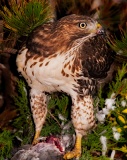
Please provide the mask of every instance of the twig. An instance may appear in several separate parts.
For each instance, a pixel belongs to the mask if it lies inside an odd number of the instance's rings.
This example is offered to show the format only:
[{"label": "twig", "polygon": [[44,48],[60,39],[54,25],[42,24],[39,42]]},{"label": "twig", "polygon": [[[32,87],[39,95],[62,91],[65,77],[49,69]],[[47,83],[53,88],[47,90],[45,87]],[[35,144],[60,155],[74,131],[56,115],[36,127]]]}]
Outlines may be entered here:
[{"label": "twig", "polygon": [[61,126],[57,119],[56,119],[52,113],[48,110],[48,112],[53,119],[57,122],[60,128],[61,128]]}]

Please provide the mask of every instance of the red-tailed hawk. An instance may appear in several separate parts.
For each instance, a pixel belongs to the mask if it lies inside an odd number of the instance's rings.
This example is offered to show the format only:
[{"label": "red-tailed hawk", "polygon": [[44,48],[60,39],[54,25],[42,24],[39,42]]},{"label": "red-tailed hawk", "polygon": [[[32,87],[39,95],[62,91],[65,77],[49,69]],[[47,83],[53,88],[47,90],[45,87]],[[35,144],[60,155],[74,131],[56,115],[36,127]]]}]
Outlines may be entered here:
[{"label": "red-tailed hawk", "polygon": [[35,134],[33,144],[36,144],[45,120],[47,112],[46,92],[52,93],[57,91],[60,92],[64,92],[71,96],[72,100],[72,107],[71,116],[73,125],[75,129],[76,135],[76,141],[74,149],[70,152],[65,154],[64,159],[70,159],[74,157],[80,157],[81,153],[81,142],[82,136],[87,135],[87,132],[95,126],[95,122],[93,106],[93,100],[92,96],[96,91],[98,81],[105,78],[112,62],[112,52],[109,48],[106,43],[106,37],[104,31],[99,23],[95,20],[91,18],[86,16],[76,15],[70,15],[60,19],[56,22],[51,22],[42,25],[36,28],[29,37],[26,43],[26,46],[20,50],[16,60],[18,69],[26,80],[31,89],[30,90],[30,103],[34,121],[35,125]]}]

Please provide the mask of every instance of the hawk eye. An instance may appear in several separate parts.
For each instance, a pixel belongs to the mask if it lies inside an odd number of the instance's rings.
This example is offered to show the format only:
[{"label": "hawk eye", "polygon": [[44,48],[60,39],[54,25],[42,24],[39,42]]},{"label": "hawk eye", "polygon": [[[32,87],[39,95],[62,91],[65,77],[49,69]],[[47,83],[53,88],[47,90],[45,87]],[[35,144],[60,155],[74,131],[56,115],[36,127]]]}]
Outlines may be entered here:
[{"label": "hawk eye", "polygon": [[84,28],[88,25],[84,22],[80,23],[79,22],[79,26],[80,28]]}]

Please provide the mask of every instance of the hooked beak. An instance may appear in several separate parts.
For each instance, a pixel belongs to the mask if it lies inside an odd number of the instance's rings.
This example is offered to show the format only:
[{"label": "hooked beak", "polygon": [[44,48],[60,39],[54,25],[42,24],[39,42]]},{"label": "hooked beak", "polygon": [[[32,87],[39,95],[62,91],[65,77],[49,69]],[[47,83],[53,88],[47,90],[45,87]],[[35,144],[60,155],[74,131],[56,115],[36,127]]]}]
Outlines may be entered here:
[{"label": "hooked beak", "polygon": [[105,34],[105,32],[102,26],[98,23],[97,26],[97,32],[95,33],[100,34]]}]

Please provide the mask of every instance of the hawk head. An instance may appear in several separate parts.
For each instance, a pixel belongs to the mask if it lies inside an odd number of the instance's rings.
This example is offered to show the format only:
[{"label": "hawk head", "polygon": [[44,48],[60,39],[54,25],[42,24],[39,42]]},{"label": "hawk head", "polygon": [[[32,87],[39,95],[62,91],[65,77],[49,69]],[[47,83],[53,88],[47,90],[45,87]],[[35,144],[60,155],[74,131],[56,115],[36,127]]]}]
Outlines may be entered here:
[{"label": "hawk head", "polygon": [[89,17],[85,16],[78,15],[72,14],[73,15],[66,16],[55,22],[50,22],[41,26],[37,27],[32,33],[29,37],[26,45],[29,50],[35,52],[39,54],[42,52],[42,48],[41,50],[42,46],[44,51],[44,48],[47,54],[47,55],[52,52],[56,53],[57,52],[63,52],[73,46],[75,46],[75,42],[76,43],[80,41],[80,43],[86,41],[92,37],[105,33],[101,25],[95,20]]},{"label": "hawk head", "polygon": [[89,35],[92,37],[92,36],[96,36],[95,35],[104,33],[104,31],[99,23],[95,20],[89,17],[82,15],[77,15],[73,14],[62,18],[57,22],[55,27],[56,27],[57,30],[63,30],[64,32],[64,34],[68,34],[68,36],[73,37],[83,37]]}]

